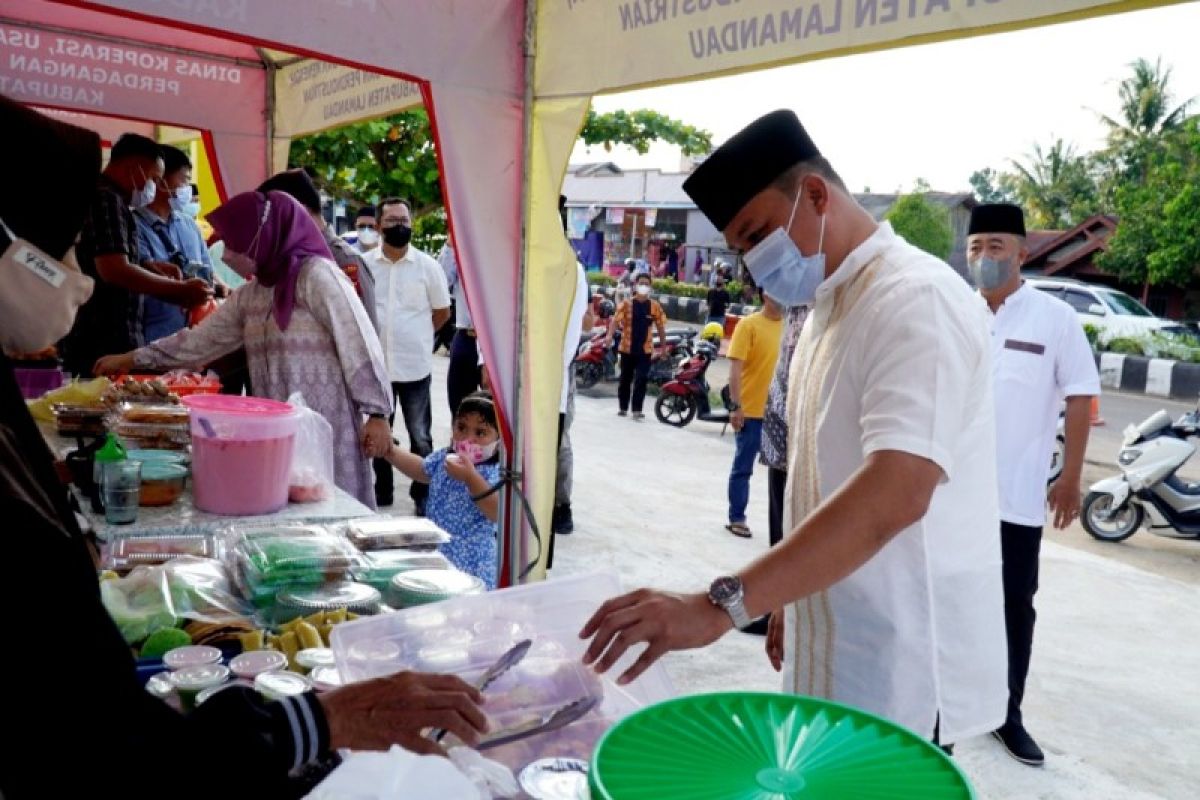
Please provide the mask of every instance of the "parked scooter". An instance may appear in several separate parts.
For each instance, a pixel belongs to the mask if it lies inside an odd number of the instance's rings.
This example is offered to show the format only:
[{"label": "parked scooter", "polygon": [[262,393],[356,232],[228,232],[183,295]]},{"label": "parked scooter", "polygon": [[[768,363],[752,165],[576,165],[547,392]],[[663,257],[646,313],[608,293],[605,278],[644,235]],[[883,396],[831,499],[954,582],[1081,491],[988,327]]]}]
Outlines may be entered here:
[{"label": "parked scooter", "polygon": [[705,374],[718,352],[717,347],[706,339],[695,344],[694,353],[679,366],[672,380],[663,384],[655,405],[655,416],[662,423],[676,427],[685,427],[694,419],[728,425],[730,418],[732,403],[728,387],[723,388],[721,393],[724,409],[713,410],[709,400],[709,386]]},{"label": "parked scooter", "polygon": [[[590,339],[581,344],[575,362],[576,387],[580,390],[588,390],[601,381],[612,381],[617,379],[618,350],[620,339],[620,332],[615,336],[612,345],[606,348],[604,342],[606,331],[598,328]],[[660,386],[673,378],[677,365],[692,354],[695,331],[685,328],[667,329],[666,345],[667,353],[652,360],[647,379],[648,384]],[[656,350],[662,347],[656,332],[652,341]]]},{"label": "parked scooter", "polygon": [[1188,440],[1200,432],[1200,408],[1184,415],[1173,424],[1166,411],[1159,411],[1140,424],[1126,428],[1118,460],[1123,475],[1102,480],[1091,487],[1084,500],[1081,516],[1082,525],[1094,538],[1118,543],[1132,535],[1146,522],[1150,533],[1172,538],[1200,538],[1200,484],[1183,481],[1176,474],[1195,452],[1195,445]]}]

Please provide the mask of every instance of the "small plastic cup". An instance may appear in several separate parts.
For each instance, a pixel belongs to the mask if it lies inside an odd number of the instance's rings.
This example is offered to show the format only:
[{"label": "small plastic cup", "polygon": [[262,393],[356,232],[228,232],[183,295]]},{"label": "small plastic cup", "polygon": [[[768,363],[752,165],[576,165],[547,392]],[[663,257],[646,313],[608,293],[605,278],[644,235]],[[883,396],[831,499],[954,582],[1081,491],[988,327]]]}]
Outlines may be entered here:
[{"label": "small plastic cup", "polygon": [[179,697],[182,708],[186,711],[192,711],[196,706],[198,696],[201,692],[220,685],[228,681],[231,674],[229,668],[221,664],[206,664],[186,667],[171,673],[171,680]]},{"label": "small plastic cup", "polygon": [[105,522],[115,525],[131,524],[137,521],[141,481],[141,462],[132,460],[116,461],[102,464],[102,489],[105,511]]},{"label": "small plastic cup", "polygon": [[297,696],[313,690],[312,682],[305,676],[290,672],[282,671],[274,671],[260,674],[254,679],[254,688],[268,700],[277,701],[287,697]]},{"label": "small plastic cup", "polygon": [[338,670],[335,666],[320,666],[313,669],[309,676],[313,684],[314,689],[317,693],[331,691],[344,685]]},{"label": "small plastic cup", "polygon": [[176,671],[191,667],[218,664],[222,658],[222,652],[215,647],[199,645],[189,645],[169,650],[163,657],[163,663],[169,670]]},{"label": "small plastic cup", "polygon": [[333,650],[326,648],[309,648],[299,651],[296,655],[296,663],[306,672],[310,672],[318,667],[329,666],[334,666],[335,662]]},{"label": "small plastic cup", "polygon": [[231,660],[229,666],[234,675],[238,678],[253,681],[258,675],[268,672],[286,669],[288,662],[286,655],[280,652],[271,650],[260,650],[242,653]]}]

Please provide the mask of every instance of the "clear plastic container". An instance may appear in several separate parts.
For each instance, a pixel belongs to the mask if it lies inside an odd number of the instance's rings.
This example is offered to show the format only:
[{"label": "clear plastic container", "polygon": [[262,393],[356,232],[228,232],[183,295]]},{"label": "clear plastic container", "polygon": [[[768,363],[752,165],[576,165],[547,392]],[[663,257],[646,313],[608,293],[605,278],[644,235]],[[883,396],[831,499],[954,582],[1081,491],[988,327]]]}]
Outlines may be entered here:
[{"label": "clear plastic container", "polygon": [[161,462],[142,463],[141,482],[139,494],[139,505],[149,507],[167,506],[177,501],[185,491],[188,474],[188,469],[184,465]]},{"label": "clear plastic container", "polygon": [[281,652],[273,650],[259,650],[242,653],[231,660],[229,665],[233,674],[239,678],[252,680],[259,675],[267,672],[285,669],[288,664],[287,656]]},{"label": "clear plastic container", "polygon": [[231,672],[229,668],[221,664],[204,664],[180,669],[171,673],[170,679],[175,688],[183,708],[188,711],[195,708],[198,694],[213,687],[219,686],[230,679]]},{"label": "clear plastic container", "polygon": [[453,567],[444,556],[436,552],[416,552],[406,549],[392,549],[368,552],[363,554],[361,566],[355,569],[353,573],[355,580],[365,583],[384,593],[389,592],[392,579],[398,574],[414,570],[449,570]]},{"label": "clear plastic container", "polygon": [[338,625],[330,635],[340,677],[348,683],[384,676],[401,670],[436,671],[459,675],[469,681],[477,680],[500,655],[523,638],[534,642],[524,659],[487,689],[485,707],[494,732],[510,729],[532,718],[539,718],[579,698],[601,697],[598,707],[562,730],[536,736],[491,750],[486,754],[518,772],[539,758],[589,758],[594,745],[613,723],[643,706],[673,697],[675,692],[660,663],[653,666],[629,686],[617,686],[614,679],[630,666],[640,650],[626,656],[604,676],[598,676],[580,662],[588,643],[578,638],[579,629],[603,602],[621,593],[622,587],[614,574],[605,573],[550,580],[515,588],[462,597]]},{"label": "clear plastic container", "polygon": [[406,517],[376,516],[350,521],[346,526],[346,535],[357,548],[363,551],[384,550],[395,548],[432,549],[449,542],[451,538],[448,533],[426,518]]},{"label": "clear plastic container", "polygon": [[381,595],[379,591],[365,584],[347,581],[343,581],[310,588],[294,588],[282,590],[277,594],[275,606],[275,621],[281,623],[297,617],[310,615],[315,612],[333,610],[343,608],[358,614],[376,614],[380,611]]},{"label": "clear plastic container", "polygon": [[166,403],[122,402],[116,407],[115,412],[120,422],[135,424],[180,426],[186,428],[189,422],[189,415],[187,409],[179,405]]},{"label": "clear plastic container", "polygon": [[361,556],[348,541],[319,526],[282,526],[277,526],[236,531],[231,535],[231,552],[244,569],[247,580],[255,586],[270,585],[281,588],[291,584],[317,584],[341,579],[361,563]]},{"label": "clear plastic container", "polygon": [[300,416],[290,404],[265,399],[224,395],[192,395],[181,400],[189,410],[193,453],[194,498],[197,507],[210,513],[230,515],[261,515],[275,512],[287,505],[289,481],[295,438]]},{"label": "clear plastic container", "polygon": [[176,671],[192,667],[216,664],[222,660],[222,653],[218,648],[201,645],[189,645],[168,651],[163,657],[163,663],[169,670]]},{"label": "clear plastic container", "polygon": [[153,536],[141,535],[120,536],[109,540],[102,561],[102,568],[122,571],[140,565],[161,564],[181,556],[193,556],[203,558],[213,558],[218,554],[215,539],[207,534],[166,534]]},{"label": "clear plastic container", "polygon": [[425,569],[401,572],[392,579],[388,601],[390,605],[396,608],[405,608],[439,602],[450,598],[482,593],[485,587],[482,580],[466,573],[451,569]]}]

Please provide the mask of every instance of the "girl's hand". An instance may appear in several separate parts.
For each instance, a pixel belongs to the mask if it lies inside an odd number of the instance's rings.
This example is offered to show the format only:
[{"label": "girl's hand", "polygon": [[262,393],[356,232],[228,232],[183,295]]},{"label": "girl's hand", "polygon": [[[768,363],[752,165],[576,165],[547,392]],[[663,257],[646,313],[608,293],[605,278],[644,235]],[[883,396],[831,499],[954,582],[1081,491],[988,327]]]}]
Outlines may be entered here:
[{"label": "girl's hand", "polygon": [[449,476],[455,480],[465,484],[469,482],[473,476],[478,475],[475,465],[470,461],[457,454],[451,454],[446,457],[445,461],[446,471]]}]

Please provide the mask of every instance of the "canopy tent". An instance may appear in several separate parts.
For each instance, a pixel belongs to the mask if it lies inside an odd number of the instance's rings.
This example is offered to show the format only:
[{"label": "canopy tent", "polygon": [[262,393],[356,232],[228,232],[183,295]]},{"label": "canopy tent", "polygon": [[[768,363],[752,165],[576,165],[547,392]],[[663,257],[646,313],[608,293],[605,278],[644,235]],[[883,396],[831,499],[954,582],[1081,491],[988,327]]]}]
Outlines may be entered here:
[{"label": "canopy tent", "polygon": [[[503,416],[511,462],[545,530],[553,500],[555,427],[561,379],[561,347],[574,281],[574,257],[560,228],[556,200],[574,141],[593,94],[741,72],[826,57],[1022,28],[1170,4],[1181,0],[834,0],[798,3],[787,0],[440,0],[289,0],[286,4],[253,0],[0,0],[6,62],[0,65],[0,92],[43,106],[158,121],[170,110],[170,122],[209,131],[221,178],[231,192],[247,188],[282,165],[288,136],[393,111],[387,104],[406,100],[402,81],[416,81],[434,127],[455,247]],[[506,539],[510,579],[537,553],[510,494],[506,496]],[[360,69],[388,76],[394,81],[365,88]],[[61,64],[72,60],[91,69],[87,77],[62,72]],[[133,75],[133,87],[105,82],[111,72]],[[31,58],[59,65],[32,71]],[[29,31],[42,32],[46,41],[30,42]]]}]

